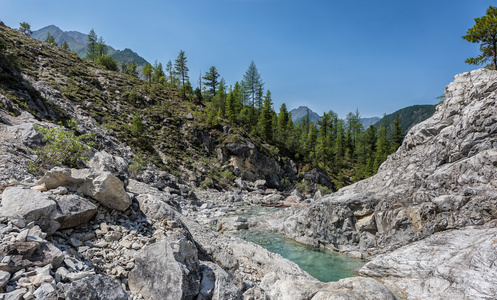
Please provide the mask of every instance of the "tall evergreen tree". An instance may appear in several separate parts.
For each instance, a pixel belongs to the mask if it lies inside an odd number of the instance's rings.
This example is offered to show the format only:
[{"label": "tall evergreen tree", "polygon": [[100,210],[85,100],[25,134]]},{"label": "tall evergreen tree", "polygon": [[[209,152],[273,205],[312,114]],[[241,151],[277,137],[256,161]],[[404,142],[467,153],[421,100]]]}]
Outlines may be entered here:
[{"label": "tall evergreen tree", "polygon": [[215,66],[211,66],[209,70],[202,78],[206,80],[205,85],[207,87],[209,87],[209,94],[207,95],[208,99],[211,99],[216,93],[216,89],[219,83],[218,80],[219,76],[220,76]]},{"label": "tall evergreen tree", "polygon": [[266,140],[271,140],[272,136],[273,129],[272,126],[272,105],[271,92],[268,90],[265,97],[264,98],[264,102],[259,119],[257,126],[258,126],[258,130],[257,131],[259,132],[260,136]]},{"label": "tall evergreen tree", "polygon": [[137,67],[134,61],[132,61],[128,64],[127,68],[126,73],[134,77],[138,77],[138,74]]},{"label": "tall evergreen tree", "polygon": [[160,63],[156,60],[154,63],[154,65],[152,67],[152,75],[151,79],[153,82],[160,83],[164,83],[165,81],[165,74],[163,70],[162,64]]},{"label": "tall evergreen tree", "polygon": [[94,30],[92,28],[88,35],[87,46],[86,55],[86,59],[90,60],[95,62],[98,58],[98,50],[97,45],[98,41],[98,37]]},{"label": "tall evergreen tree", "polygon": [[393,122],[392,139],[391,137],[392,143],[392,147],[390,153],[394,153],[400,146],[401,145],[403,140],[402,133],[402,129],[400,125],[400,119],[399,115],[397,115]]},{"label": "tall evergreen tree", "polygon": [[99,57],[106,55],[107,55],[108,50],[104,40],[103,39],[101,35],[98,39],[96,46],[96,51]]},{"label": "tall evergreen tree", "polygon": [[176,85],[175,82],[175,76],[173,66],[171,60],[169,60],[166,65],[166,69],[167,75],[169,78],[169,82],[170,86],[174,87]]},{"label": "tall evergreen tree", "polygon": [[181,82],[183,86],[188,78],[189,80],[188,72],[189,70],[186,64],[187,63],[187,59],[183,50],[180,50],[180,51],[176,60],[175,59],[174,70],[175,74],[178,75],[181,81]]},{"label": "tall evergreen tree", "polygon": [[142,73],[145,78],[149,83],[150,85],[152,76],[153,69],[152,67],[148,62],[144,67],[142,71]]},{"label": "tall evergreen tree", "polygon": [[251,102],[253,114],[255,110],[255,104],[259,90],[263,88],[264,83],[263,83],[261,75],[259,73],[254,61],[251,62],[243,78],[243,83],[244,91],[246,94],[249,102]]}]

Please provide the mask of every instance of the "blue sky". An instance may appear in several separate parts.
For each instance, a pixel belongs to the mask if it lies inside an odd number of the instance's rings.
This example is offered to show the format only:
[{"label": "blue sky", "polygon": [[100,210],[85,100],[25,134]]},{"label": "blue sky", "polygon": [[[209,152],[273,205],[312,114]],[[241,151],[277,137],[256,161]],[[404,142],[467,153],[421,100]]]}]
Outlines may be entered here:
[{"label": "blue sky", "polygon": [[213,65],[229,85],[241,80],[252,59],[255,62],[265,82],[265,88],[271,90],[275,109],[285,102],[290,110],[304,104],[320,114],[333,109],[341,117],[357,109],[363,117],[381,116],[410,105],[419,104],[434,104],[454,75],[478,68],[464,63],[465,58],[478,55],[478,45],[469,43],[461,38],[474,23],[474,18],[482,16],[490,4],[497,5],[493,0],[357,0],[353,1],[315,0],[180,0],[147,1],[125,0],[118,1],[30,0],[0,0],[0,20],[10,27],[17,28],[22,21],[28,22],[34,30],[53,24],[66,31],[76,30],[87,34],[92,28],[110,45],[118,49],[130,48],[152,63],[156,60],[163,63],[176,58],[180,49],[186,52],[191,81],[195,87],[200,72],[204,73]]}]

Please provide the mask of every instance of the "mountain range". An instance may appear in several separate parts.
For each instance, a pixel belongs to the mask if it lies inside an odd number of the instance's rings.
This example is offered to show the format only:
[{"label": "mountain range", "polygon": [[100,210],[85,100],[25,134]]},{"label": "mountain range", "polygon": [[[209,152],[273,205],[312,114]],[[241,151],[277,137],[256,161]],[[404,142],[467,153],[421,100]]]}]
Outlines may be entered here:
[{"label": "mountain range", "polygon": [[[397,115],[399,116],[403,135],[405,135],[410,128],[416,124],[421,122],[432,116],[434,114],[436,105],[413,105],[398,110],[381,118],[377,117],[361,118],[359,119],[365,129],[373,125],[378,128],[382,122],[388,126],[392,124]],[[320,120],[320,116],[306,106],[301,106],[290,111],[293,122],[296,123],[300,121],[308,114],[311,122],[315,124]]]},{"label": "mountain range", "polygon": [[[45,41],[49,32],[54,38],[55,42],[59,45],[65,42],[68,44],[70,51],[76,52],[78,56],[84,58],[86,54],[88,35],[77,31],[65,31],[54,25],[50,25],[35,31],[33,31],[32,37],[41,41]],[[108,55],[114,58],[119,66],[123,63],[127,64],[134,61],[137,66],[137,69],[140,75],[141,71],[148,62],[142,57],[135,52],[128,48],[121,50],[117,50],[111,46],[107,45],[107,49]]]}]

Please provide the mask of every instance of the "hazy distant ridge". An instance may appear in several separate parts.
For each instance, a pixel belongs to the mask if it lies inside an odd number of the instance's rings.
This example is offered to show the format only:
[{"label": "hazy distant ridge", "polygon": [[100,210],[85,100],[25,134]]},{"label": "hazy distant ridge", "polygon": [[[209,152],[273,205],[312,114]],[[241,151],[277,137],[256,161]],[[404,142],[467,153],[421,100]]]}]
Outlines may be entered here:
[{"label": "hazy distant ridge", "polygon": [[[49,33],[53,36],[57,44],[60,45],[65,41],[68,45],[70,50],[76,52],[80,57],[84,58],[86,55],[87,44],[88,35],[86,34],[75,31],[64,31],[54,25],[51,25],[32,32],[32,36],[36,39],[44,41]],[[145,59],[130,49],[126,48],[123,50],[117,50],[107,44],[108,55],[114,58],[119,66],[123,62],[127,64],[134,61],[137,66],[141,73],[142,67],[148,63]]]}]

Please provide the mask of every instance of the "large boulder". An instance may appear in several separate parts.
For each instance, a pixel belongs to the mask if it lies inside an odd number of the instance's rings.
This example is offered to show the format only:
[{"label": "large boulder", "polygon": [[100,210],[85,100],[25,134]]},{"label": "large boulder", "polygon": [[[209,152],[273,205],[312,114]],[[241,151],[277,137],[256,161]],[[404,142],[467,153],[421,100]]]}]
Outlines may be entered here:
[{"label": "large boulder", "polygon": [[56,206],[55,201],[49,199],[48,196],[39,191],[20,187],[7,187],[2,194],[2,204],[0,208],[0,216],[11,217],[22,217],[27,223],[32,222],[40,227],[46,233],[51,234],[55,232],[60,226],[58,222],[54,221]]},{"label": "large boulder", "polygon": [[81,188],[82,193],[96,200],[105,206],[114,209],[122,211],[126,210],[131,204],[131,199],[125,190],[123,182],[119,178],[108,172],[101,172],[91,181],[87,181]]},{"label": "large boulder", "polygon": [[88,166],[95,171],[106,172],[110,172],[118,178],[123,182],[125,186],[127,185],[129,180],[128,165],[122,157],[114,156],[110,154],[105,151],[101,151],[96,153],[92,159],[88,162]]},{"label": "large boulder", "polygon": [[69,187],[79,192],[96,200],[107,207],[118,210],[123,211],[127,209],[131,203],[131,199],[125,190],[123,182],[114,175],[109,172],[103,171],[93,171],[89,169],[74,169],[55,167],[49,171],[36,183],[39,187],[49,189],[54,189],[60,186]]},{"label": "large boulder", "polygon": [[128,278],[129,288],[133,294],[140,294],[146,299],[157,300],[195,299],[200,292],[201,274],[200,270],[197,250],[194,244],[184,237],[177,240],[168,239],[146,247],[141,250],[135,257],[135,267],[130,273]]},{"label": "large boulder", "polygon": [[75,227],[80,225],[85,224],[96,214],[97,210],[97,206],[92,203],[84,198],[76,195],[64,195],[57,197],[56,203],[56,213],[54,218],[60,225],[60,229]]}]

